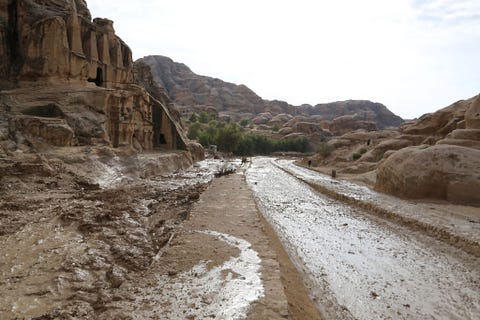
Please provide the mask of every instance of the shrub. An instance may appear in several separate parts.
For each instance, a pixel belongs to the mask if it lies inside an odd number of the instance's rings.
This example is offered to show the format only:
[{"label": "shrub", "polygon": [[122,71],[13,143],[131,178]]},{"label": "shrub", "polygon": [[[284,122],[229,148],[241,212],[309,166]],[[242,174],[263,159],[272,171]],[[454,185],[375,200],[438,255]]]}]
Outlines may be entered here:
[{"label": "shrub", "polygon": [[359,150],[359,152],[362,156],[364,154],[369,150],[367,148],[363,147]]},{"label": "shrub", "polygon": [[198,118],[196,114],[197,113],[192,113],[189,119],[190,122],[192,123],[197,122]]},{"label": "shrub", "polygon": [[209,121],[209,117],[207,113],[205,111],[201,111],[199,114],[199,122],[203,123],[207,123]]},{"label": "shrub", "polygon": [[280,126],[277,124],[275,124],[272,129],[272,131],[277,132],[280,130]]},{"label": "shrub", "polygon": [[189,128],[187,136],[188,138],[193,140],[198,138],[201,128],[201,127],[200,123],[194,122]]},{"label": "shrub", "polygon": [[361,158],[361,154],[357,153],[353,153],[352,158],[353,160],[357,160]]},{"label": "shrub", "polygon": [[240,121],[240,125],[243,127],[245,127],[249,124],[249,120],[245,119],[244,119]]},{"label": "shrub", "polygon": [[329,156],[330,156],[334,149],[334,147],[325,142],[322,142],[319,147],[318,149],[318,153],[324,158],[326,158]]},{"label": "shrub", "polygon": [[308,140],[305,138],[285,139],[279,140],[257,135],[249,135],[244,133],[244,128],[234,123],[229,124],[224,121],[212,120],[206,125],[197,122],[192,124],[189,129],[188,136],[191,139],[196,139],[205,147],[212,145],[216,145],[219,151],[230,152],[242,156],[259,154],[263,155],[267,155],[277,151],[290,151],[306,153],[309,148]]}]

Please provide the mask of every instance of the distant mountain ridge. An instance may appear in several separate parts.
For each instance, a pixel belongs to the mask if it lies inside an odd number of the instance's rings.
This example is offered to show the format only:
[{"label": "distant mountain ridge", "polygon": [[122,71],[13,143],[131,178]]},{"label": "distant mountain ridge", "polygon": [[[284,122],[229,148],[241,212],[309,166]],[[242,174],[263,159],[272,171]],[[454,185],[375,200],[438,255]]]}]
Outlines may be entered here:
[{"label": "distant mountain ridge", "polygon": [[315,117],[315,121],[324,120],[329,121],[342,116],[353,116],[364,121],[373,122],[378,129],[394,126],[399,126],[404,120],[393,113],[382,104],[364,100],[350,100],[319,104],[313,106],[306,104],[299,106],[294,106],[286,102],[277,100],[270,101],[263,99],[245,85],[238,85],[215,78],[195,74],[189,67],[182,63],[178,63],[165,56],[148,56],[138,60],[150,66],[154,80],[167,91],[169,95],[176,105],[189,111],[196,111],[213,107],[220,115],[228,116],[236,120],[247,118],[252,119],[259,114],[268,112],[274,115],[285,113],[294,116]]}]

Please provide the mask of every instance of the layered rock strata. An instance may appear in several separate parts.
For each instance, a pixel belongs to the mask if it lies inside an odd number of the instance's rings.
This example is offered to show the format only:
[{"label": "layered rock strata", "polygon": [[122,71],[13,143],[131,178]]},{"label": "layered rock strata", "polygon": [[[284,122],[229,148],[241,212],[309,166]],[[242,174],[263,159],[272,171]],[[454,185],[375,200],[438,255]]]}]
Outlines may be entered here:
[{"label": "layered rock strata", "polygon": [[461,204],[480,206],[480,146],[480,95],[470,99],[460,101],[448,107],[421,118],[418,122],[408,125],[402,129],[403,133],[410,134],[410,142],[417,136],[417,141],[423,140],[424,144],[405,148],[393,153],[379,166],[377,173],[376,188],[381,191],[409,198],[429,198],[442,199]]},{"label": "layered rock strata", "polygon": [[0,102],[4,107],[9,133],[0,143],[8,152],[43,145],[65,146],[106,143],[114,147],[127,146],[140,150],[147,150],[155,148],[172,149],[186,149],[186,142],[180,126],[168,107],[169,101],[168,96],[162,97],[163,101],[156,99],[141,86],[134,84],[134,73],[131,49],[115,34],[112,20],[97,18],[93,20],[84,0],[1,0],[0,5]]}]

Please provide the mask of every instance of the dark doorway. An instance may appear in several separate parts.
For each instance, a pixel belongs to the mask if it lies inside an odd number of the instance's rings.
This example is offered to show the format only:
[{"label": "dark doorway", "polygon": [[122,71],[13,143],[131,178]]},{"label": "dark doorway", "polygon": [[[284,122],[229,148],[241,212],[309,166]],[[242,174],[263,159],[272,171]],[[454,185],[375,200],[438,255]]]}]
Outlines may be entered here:
[{"label": "dark doorway", "polygon": [[97,69],[96,78],[90,78],[89,77],[88,82],[93,82],[98,86],[102,86],[103,82],[103,72],[102,68],[98,67]]},{"label": "dark doorway", "polygon": [[155,147],[159,147],[167,143],[164,134],[162,134],[162,123],[163,113],[161,109],[161,106],[155,104],[152,108],[152,112],[153,132],[153,146]]},{"label": "dark doorway", "polygon": [[164,134],[160,134],[159,141],[160,144],[167,144],[167,142],[165,138],[165,135]]},{"label": "dark doorway", "polygon": [[119,124],[120,120],[119,115],[119,108],[115,107],[111,107],[113,108],[110,111],[110,137],[112,144],[113,147],[116,148],[119,146],[120,131]]}]

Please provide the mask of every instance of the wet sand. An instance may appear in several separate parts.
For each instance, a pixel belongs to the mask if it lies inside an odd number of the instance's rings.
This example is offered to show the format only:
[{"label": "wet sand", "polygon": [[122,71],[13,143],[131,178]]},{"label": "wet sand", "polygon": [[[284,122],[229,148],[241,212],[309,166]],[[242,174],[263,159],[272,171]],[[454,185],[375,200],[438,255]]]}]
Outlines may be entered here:
[{"label": "wet sand", "polygon": [[388,220],[382,219],[363,210],[324,196],[313,190],[306,184],[276,167],[272,159],[257,158],[247,173],[248,182],[254,191],[260,209],[272,225],[297,267],[308,280],[311,292],[315,295],[318,308],[326,319],[409,319],[413,318],[458,319],[474,319],[480,315],[478,258],[429,236]]},{"label": "wet sand", "polygon": [[[177,232],[170,245],[162,255],[160,268],[156,280],[163,289],[159,289],[155,297],[150,296],[146,299],[154,299],[159,307],[156,314],[160,315],[160,319],[192,318],[245,319],[320,319],[318,311],[310,299],[297,271],[293,266],[269,227],[262,218],[256,207],[251,191],[246,184],[242,170],[237,173],[215,179],[212,184],[201,196],[188,219]],[[162,279],[167,282],[158,282],[158,277]],[[167,281],[166,275],[170,275]]]}]

